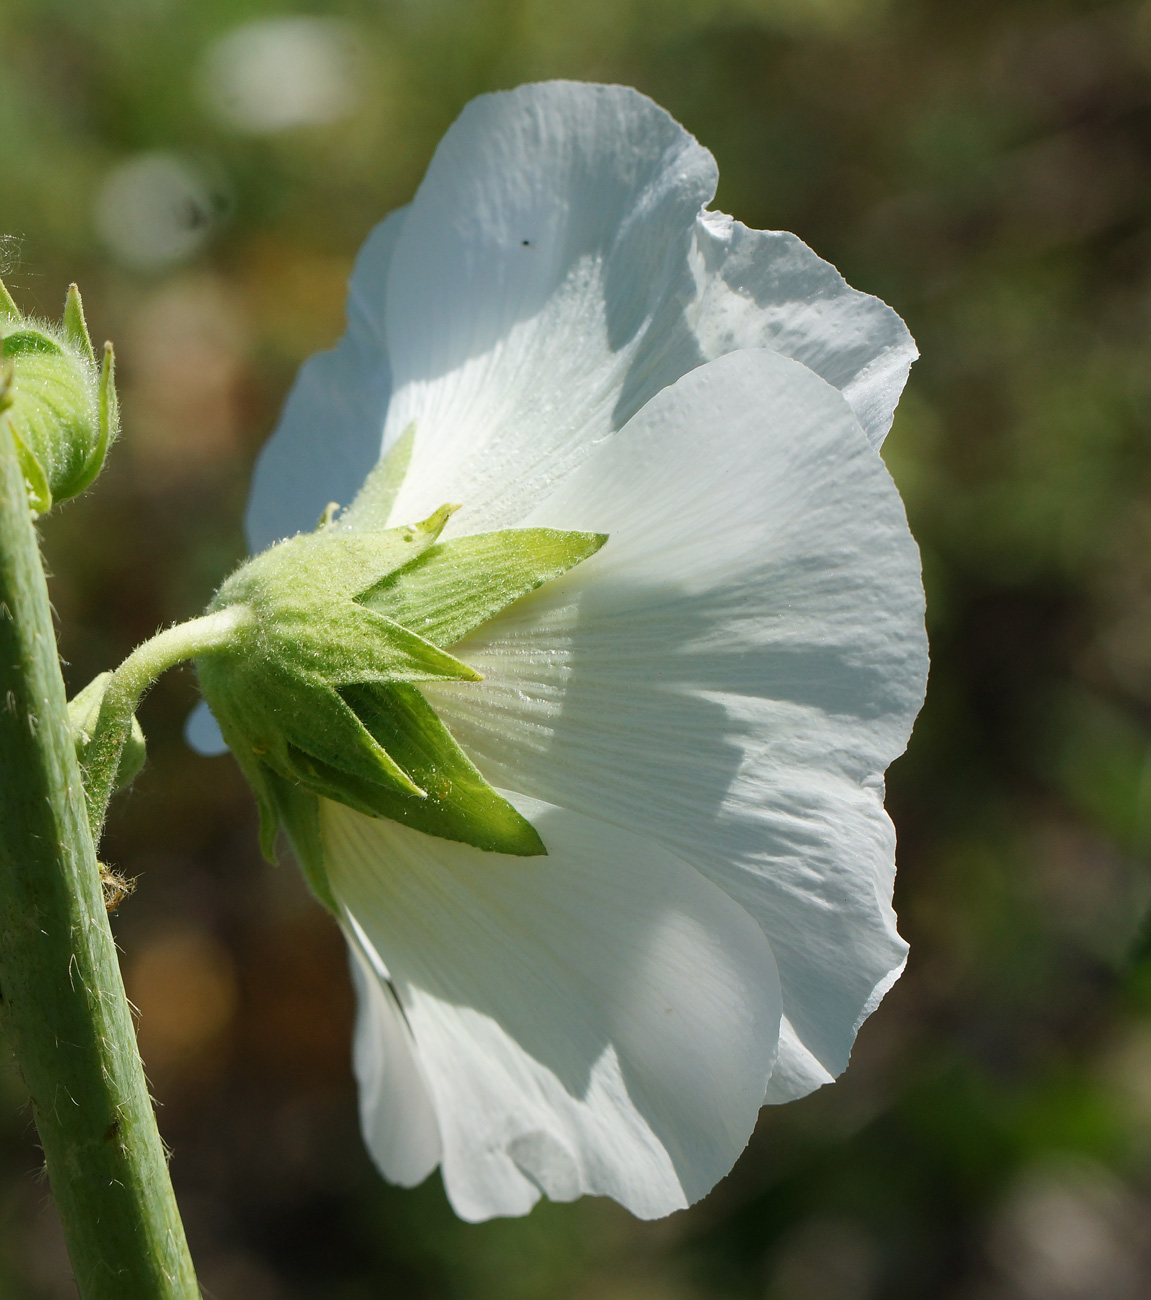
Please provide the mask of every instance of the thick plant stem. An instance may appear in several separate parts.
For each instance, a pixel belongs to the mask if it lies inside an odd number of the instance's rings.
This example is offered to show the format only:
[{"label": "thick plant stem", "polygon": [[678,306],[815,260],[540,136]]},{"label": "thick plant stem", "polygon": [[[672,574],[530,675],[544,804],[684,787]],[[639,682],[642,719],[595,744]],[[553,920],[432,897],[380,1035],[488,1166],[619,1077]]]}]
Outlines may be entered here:
[{"label": "thick plant stem", "polygon": [[0,1015],[33,1103],[35,1120],[82,1300],[196,1300],[197,1287],[145,1081],[106,913],[57,656],[48,596],[23,480],[4,415],[0,414]]}]

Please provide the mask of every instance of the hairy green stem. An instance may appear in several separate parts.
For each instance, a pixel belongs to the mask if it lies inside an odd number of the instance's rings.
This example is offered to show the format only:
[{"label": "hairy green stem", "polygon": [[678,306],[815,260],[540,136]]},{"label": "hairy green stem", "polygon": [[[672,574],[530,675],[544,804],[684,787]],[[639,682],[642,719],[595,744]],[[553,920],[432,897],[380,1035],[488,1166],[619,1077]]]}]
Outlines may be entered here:
[{"label": "hairy green stem", "polygon": [[199,1295],[141,1064],[105,907],[59,665],[46,586],[24,484],[5,416],[0,413],[0,1016],[33,1104],[35,1120],[82,1300],[195,1300]]},{"label": "hairy green stem", "polygon": [[161,632],[134,650],[112,675],[105,690],[96,724],[83,763],[84,783],[93,836],[98,840],[108,802],[114,790],[120,755],[131,731],[133,717],[143,695],[160,674],[182,661],[217,652],[233,642],[236,632],[252,620],[252,615],[246,606],[238,605],[178,625]]}]

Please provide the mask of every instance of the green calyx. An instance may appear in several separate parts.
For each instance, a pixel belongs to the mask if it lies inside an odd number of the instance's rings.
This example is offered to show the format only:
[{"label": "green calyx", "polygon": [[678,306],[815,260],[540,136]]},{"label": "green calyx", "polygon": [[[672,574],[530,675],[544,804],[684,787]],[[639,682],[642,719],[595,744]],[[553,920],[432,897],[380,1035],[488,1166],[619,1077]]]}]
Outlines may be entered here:
[{"label": "green calyx", "polygon": [[106,344],[101,364],[97,364],[76,285],[70,286],[61,324],[57,327],[25,318],[0,283],[0,412],[5,412],[33,510],[38,513],[85,490],[97,476],[118,429],[118,407],[114,383],[114,359],[111,344]]},{"label": "green calyx", "polygon": [[447,649],[515,600],[594,554],[607,539],[604,535],[540,529],[511,530],[439,542],[439,536],[456,506],[445,506],[414,527],[380,529],[359,500],[337,520],[326,517],[316,532],[283,541],[242,566],[220,589],[209,612],[241,605],[251,614],[226,648],[196,660],[202,689],[223,734],[258,796],[263,852],[271,859],[277,829],[285,830],[320,900],[334,907],[323,871],[317,800],[330,798],[372,816],[387,817],[427,833],[500,853],[529,856],[547,853],[535,829],[484,780],[418,689],[422,681],[479,681],[480,675]]}]

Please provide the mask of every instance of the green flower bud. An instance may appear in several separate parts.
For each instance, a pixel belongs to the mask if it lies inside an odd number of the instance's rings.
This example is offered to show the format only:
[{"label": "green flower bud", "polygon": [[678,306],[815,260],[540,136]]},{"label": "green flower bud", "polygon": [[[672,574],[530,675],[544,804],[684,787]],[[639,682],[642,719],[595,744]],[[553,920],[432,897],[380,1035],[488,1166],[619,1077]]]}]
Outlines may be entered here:
[{"label": "green flower bud", "polygon": [[111,345],[106,345],[102,363],[98,366],[85,322],[80,295],[74,284],[69,290],[60,327],[24,318],[0,283],[0,413],[4,411],[28,487],[30,504],[38,514],[86,489],[100,472],[109,445],[118,430],[118,408],[114,384],[114,361]]},{"label": "green flower bud", "polygon": [[348,521],[362,522],[366,512],[354,506],[338,521],[327,515],[316,532],[283,541],[242,566],[220,589],[208,612],[243,606],[248,613],[225,648],[196,660],[201,687],[223,734],[258,796],[263,851],[271,859],[276,830],[285,829],[318,896],[332,906],[324,877],[318,830],[318,799],[334,799],[369,815],[390,818],[431,834],[504,853],[528,856],[547,853],[534,828],[484,780],[420,692],[418,683],[437,680],[476,681],[481,676],[446,649],[518,598],[593,554],[607,539],[601,535],[541,529],[515,530],[437,542],[454,506],[445,506],[414,527],[352,531]]}]

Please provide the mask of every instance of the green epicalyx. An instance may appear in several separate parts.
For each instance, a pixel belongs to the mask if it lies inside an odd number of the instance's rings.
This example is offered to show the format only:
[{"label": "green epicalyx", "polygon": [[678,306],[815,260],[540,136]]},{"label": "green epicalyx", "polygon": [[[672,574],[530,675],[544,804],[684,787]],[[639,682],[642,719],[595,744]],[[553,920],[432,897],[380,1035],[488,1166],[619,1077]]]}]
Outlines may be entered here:
[{"label": "green epicalyx", "polygon": [[[419,830],[491,851],[529,857],[547,852],[536,830],[479,773],[417,687],[422,681],[476,681],[480,676],[448,649],[515,601],[595,554],[608,539],[605,534],[538,528],[508,530],[438,540],[456,506],[446,504],[418,525],[380,528],[399,481],[394,456],[371,476],[355,502],[339,516],[328,510],[316,531],[285,540],[247,562],[223,584],[208,611],[247,610],[230,643],[196,661],[203,693],[258,799],[264,853],[273,858],[276,831],[285,829],[317,894],[334,907],[326,884],[318,826],[319,798],[334,799],[371,816],[387,817]],[[406,461],[410,433],[397,450]]]}]

